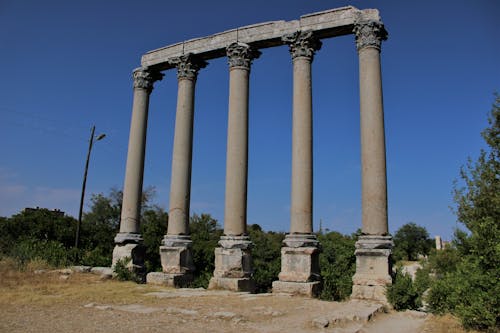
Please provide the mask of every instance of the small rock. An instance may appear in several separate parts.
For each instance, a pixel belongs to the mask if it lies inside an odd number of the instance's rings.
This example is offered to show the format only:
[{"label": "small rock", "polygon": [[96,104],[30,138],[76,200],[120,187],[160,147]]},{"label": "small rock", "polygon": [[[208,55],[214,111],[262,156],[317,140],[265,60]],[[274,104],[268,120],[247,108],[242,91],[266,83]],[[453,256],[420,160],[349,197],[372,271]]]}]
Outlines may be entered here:
[{"label": "small rock", "polygon": [[90,272],[92,267],[90,266],[72,266],[71,269],[72,271],[80,273],[86,273]]},{"label": "small rock", "polygon": [[96,309],[103,310],[108,310],[112,309],[112,306],[108,305],[103,305],[99,306],[95,306]]},{"label": "small rock", "polygon": [[403,313],[412,317],[417,318],[425,318],[428,314],[424,312],[412,310],[407,310]]},{"label": "small rock", "polygon": [[94,267],[92,268],[91,268],[90,272],[94,274],[101,275],[111,275],[113,274],[113,270],[109,267]]},{"label": "small rock", "polygon": [[61,269],[57,271],[59,274],[68,275],[72,274],[73,272],[71,269],[67,268],[65,269]]},{"label": "small rock", "polygon": [[100,276],[100,280],[108,280],[112,278],[112,275],[110,274],[101,274]]},{"label": "small rock", "polygon": [[237,316],[236,315],[236,314],[232,312],[216,312],[215,314],[214,312],[212,316],[217,318],[224,319],[231,319]]},{"label": "small rock", "polygon": [[312,323],[314,327],[320,328],[324,328],[328,327],[330,323],[329,320],[323,317],[321,317],[313,319]]},{"label": "small rock", "polygon": [[38,269],[40,270],[36,270],[35,269],[34,274],[40,275],[38,274],[42,274],[48,272],[44,269]]},{"label": "small rock", "polygon": [[69,275],[63,275],[59,276],[59,279],[65,281],[69,279]]},{"label": "small rock", "polygon": [[89,303],[83,306],[85,308],[90,308],[95,306],[95,303]]}]

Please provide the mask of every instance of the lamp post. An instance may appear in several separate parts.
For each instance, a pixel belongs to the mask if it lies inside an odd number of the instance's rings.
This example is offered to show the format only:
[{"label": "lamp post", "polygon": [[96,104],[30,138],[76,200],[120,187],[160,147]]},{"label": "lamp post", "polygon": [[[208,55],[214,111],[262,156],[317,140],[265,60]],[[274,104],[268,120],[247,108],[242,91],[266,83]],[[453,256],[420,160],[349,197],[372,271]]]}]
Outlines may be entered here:
[{"label": "lamp post", "polygon": [[[94,140],[95,127],[93,124],[91,131],[91,135],[90,135],[88,151],[86,161],[83,180],[81,196],[79,211],[78,220],[75,239],[75,248],[78,248],[79,242],[80,231],[82,218],[84,199],[86,183],[87,176],[90,157],[91,152]],[[97,141],[102,140],[105,136],[105,134],[99,134],[95,139]]]}]

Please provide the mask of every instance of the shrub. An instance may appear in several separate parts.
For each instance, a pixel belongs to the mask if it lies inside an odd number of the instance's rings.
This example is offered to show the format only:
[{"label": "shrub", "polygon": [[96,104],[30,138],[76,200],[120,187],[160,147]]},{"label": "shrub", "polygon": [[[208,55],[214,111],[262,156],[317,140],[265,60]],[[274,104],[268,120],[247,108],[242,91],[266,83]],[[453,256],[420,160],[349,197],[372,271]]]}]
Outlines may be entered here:
[{"label": "shrub", "polygon": [[321,275],[323,279],[323,288],[319,298],[326,300],[334,300],[338,301],[348,298],[352,291],[352,277],[355,271],[356,258],[354,254],[355,248],[355,241],[353,237],[345,236],[337,232],[329,232],[328,234],[319,234],[319,240],[323,250],[320,254],[320,263]]},{"label": "shrub", "polygon": [[121,281],[131,281],[137,283],[142,283],[144,279],[141,275],[136,273],[133,268],[129,267],[128,267],[131,261],[131,257],[127,257],[121,259],[117,261],[114,267],[114,271],[116,274],[116,278]]},{"label": "shrub", "polygon": [[388,300],[394,309],[398,311],[408,309],[417,309],[421,306],[421,302],[419,300],[419,294],[416,289],[410,276],[406,274],[405,275],[400,267],[396,272],[393,282],[393,284],[388,286],[386,294]]},{"label": "shrub", "polygon": [[451,312],[460,318],[464,327],[469,328],[484,330],[488,329],[492,330],[500,328],[500,301],[498,297],[500,293],[500,285],[498,282],[498,276],[482,270],[479,263],[479,259],[470,257],[463,260],[457,267],[456,271],[447,273],[443,278],[434,282],[431,288],[428,299],[429,305],[432,312],[439,313]]},{"label": "shrub", "polygon": [[39,259],[46,261],[50,265],[56,267],[60,267],[68,265],[69,263],[67,250],[62,243],[55,241],[42,241],[28,238],[20,241],[13,246],[10,255],[17,260],[21,267],[25,266],[27,262]]}]

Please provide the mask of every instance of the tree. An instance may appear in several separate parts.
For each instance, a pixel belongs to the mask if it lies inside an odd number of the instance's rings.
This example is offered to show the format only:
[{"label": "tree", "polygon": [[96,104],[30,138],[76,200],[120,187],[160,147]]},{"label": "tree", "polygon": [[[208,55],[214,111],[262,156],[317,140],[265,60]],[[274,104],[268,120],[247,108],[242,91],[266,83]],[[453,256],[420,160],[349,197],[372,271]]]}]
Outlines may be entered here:
[{"label": "tree", "polygon": [[161,267],[159,249],[163,237],[166,232],[168,223],[168,213],[161,207],[154,205],[144,211],[142,215],[141,228],[141,233],[144,240],[144,245],[146,248],[146,267],[147,271],[158,271]]},{"label": "tree", "polygon": [[326,300],[333,300],[337,301],[346,299],[351,294],[352,288],[352,277],[355,272],[355,266],[356,260],[355,253],[355,246],[356,236],[346,236],[336,232],[327,232],[329,233],[317,235],[323,251],[319,254],[321,274],[323,281],[323,288],[320,297]]},{"label": "tree", "polygon": [[428,255],[432,247],[433,243],[426,229],[412,222],[410,222],[399,228],[394,237],[394,248],[393,255],[396,260],[407,260],[412,261],[417,260],[419,255]]},{"label": "tree", "polygon": [[209,214],[202,214],[200,215],[194,214],[190,219],[189,225],[192,242],[192,249],[193,263],[196,268],[193,285],[199,287],[207,287],[211,276],[214,270],[214,264],[215,256],[214,251],[221,236],[223,231],[219,226],[217,220],[213,219]]},{"label": "tree", "polygon": [[456,213],[459,222],[463,223],[471,233],[468,243],[471,255],[475,255],[484,269],[492,269],[500,266],[500,96],[497,94],[490,114],[488,118],[489,127],[482,131],[481,135],[489,147],[489,151],[482,148],[478,159],[475,163],[469,158],[466,166],[461,168],[460,174],[465,186],[459,187],[456,183],[454,190],[457,207]]},{"label": "tree", "polygon": [[469,158],[467,163],[459,172],[464,185],[459,186],[457,181],[454,186],[454,198],[457,205],[456,213],[458,220],[471,232],[456,231],[454,243],[457,257],[452,261],[453,270],[441,270],[442,276],[431,288],[429,295],[429,306],[435,312],[440,313],[448,311],[457,315],[465,327],[483,330],[498,331],[500,327],[500,284],[499,278],[500,274],[500,98],[497,93],[488,121],[489,125],[481,134],[489,149],[481,149],[478,159],[474,162]]},{"label": "tree", "polygon": [[278,275],[281,268],[281,247],[285,234],[281,232],[264,232],[258,224],[253,224],[248,227],[248,231],[250,238],[253,243],[252,253],[252,257],[254,273],[253,277],[256,285],[256,292],[269,292],[272,287],[272,282],[278,279]]}]

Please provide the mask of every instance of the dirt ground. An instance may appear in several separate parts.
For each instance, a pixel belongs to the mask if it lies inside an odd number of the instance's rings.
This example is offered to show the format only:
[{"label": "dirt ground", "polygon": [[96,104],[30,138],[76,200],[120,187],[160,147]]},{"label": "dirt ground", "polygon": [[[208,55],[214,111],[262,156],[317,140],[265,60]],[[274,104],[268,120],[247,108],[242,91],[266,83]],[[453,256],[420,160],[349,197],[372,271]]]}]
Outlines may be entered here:
[{"label": "dirt ground", "polygon": [[396,332],[415,333],[419,332],[434,333],[453,332],[464,333],[456,319],[449,317],[438,317],[416,312],[386,312],[380,306],[364,302],[328,302],[284,295],[234,293],[223,291],[207,291],[200,289],[173,289],[102,279],[97,275],[77,273],[45,272],[38,274],[5,269],[0,269],[0,332],[198,332],[296,332],[379,333]]}]

